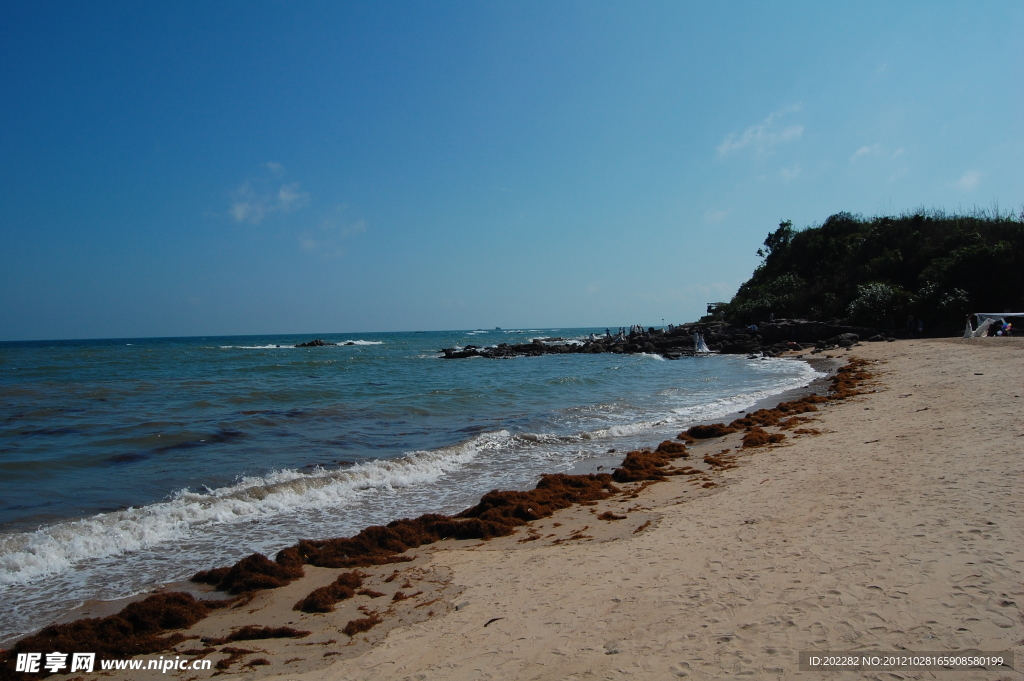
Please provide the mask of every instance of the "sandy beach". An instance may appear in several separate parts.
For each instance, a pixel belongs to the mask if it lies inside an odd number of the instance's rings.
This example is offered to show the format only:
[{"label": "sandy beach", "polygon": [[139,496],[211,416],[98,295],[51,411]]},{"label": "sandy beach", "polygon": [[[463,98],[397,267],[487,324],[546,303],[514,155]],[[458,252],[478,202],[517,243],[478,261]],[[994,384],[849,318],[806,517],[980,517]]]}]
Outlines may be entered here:
[{"label": "sandy beach", "polygon": [[[184,633],[208,638],[176,646],[183,657],[203,652],[230,672],[311,680],[387,679],[780,678],[1023,678],[1017,671],[798,672],[798,651],[1010,651],[1024,655],[1024,464],[1022,411],[1024,339],[924,340],[863,344],[837,358],[864,357],[874,378],[861,387],[869,392],[822,408],[780,444],[741,451],[739,433],[692,445],[690,461],[702,471],[650,485],[621,485],[636,492],[565,510],[494,541],[447,541],[412,551],[415,561],[362,569],[364,594],[338,603],[334,613],[304,614],[291,607],[313,589],[331,583],[343,570],[306,567],[306,576],[280,589],[262,591],[243,606],[216,612]],[[304,637],[218,643],[208,641],[249,624],[309,631]],[[340,630],[360,616],[381,620],[374,628],[350,637]],[[735,463],[722,467],[696,463],[709,453]],[[206,678],[213,672],[188,672],[180,678]]]}]

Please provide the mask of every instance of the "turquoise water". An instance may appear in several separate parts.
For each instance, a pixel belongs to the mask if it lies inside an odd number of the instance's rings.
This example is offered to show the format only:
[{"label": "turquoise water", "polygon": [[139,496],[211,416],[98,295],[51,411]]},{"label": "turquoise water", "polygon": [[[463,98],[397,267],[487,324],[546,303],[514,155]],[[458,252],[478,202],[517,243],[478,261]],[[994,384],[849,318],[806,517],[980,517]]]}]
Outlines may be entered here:
[{"label": "turquoise water", "polygon": [[808,383],[816,375],[805,363],[726,356],[668,361],[649,355],[554,355],[506,360],[440,360],[440,347],[522,342],[538,336],[574,338],[605,329],[548,329],[538,330],[320,335],[326,341],[351,344],[313,348],[291,347],[314,336],[269,336],[0,343],[0,638],[32,628],[86,599],[124,596],[260,550],[270,554],[302,537],[345,536],[367,525],[428,512],[453,512],[470,505],[491,488],[530,488],[542,472],[567,471],[581,460],[654,443],[690,424],[743,409],[760,398]]}]

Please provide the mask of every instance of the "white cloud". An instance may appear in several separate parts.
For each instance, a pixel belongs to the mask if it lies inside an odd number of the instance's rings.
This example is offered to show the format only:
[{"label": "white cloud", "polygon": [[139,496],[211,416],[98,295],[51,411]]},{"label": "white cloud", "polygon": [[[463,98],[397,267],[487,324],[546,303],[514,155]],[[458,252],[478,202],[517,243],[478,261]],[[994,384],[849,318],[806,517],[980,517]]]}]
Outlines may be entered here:
[{"label": "white cloud", "polygon": [[247,180],[232,194],[232,204],[230,208],[231,214],[237,222],[249,222],[255,224],[261,223],[265,216],[267,203],[264,197],[260,196],[253,188],[251,182]]},{"label": "white cloud", "polygon": [[731,210],[732,209],[725,209],[723,210],[709,210],[704,213],[703,218],[706,223],[714,224],[722,222]]},{"label": "white cloud", "polygon": [[[282,184],[275,190],[276,182],[270,182],[266,176],[246,179],[231,195],[231,204],[228,211],[236,222],[245,222],[258,225],[272,213],[287,213],[303,208],[309,203],[309,194],[300,190],[300,184],[296,182]],[[263,166],[271,171],[281,168],[280,164],[267,163]]]},{"label": "white cloud", "polygon": [[277,162],[267,162],[263,164],[263,167],[267,169],[276,175],[281,175],[284,171],[283,165]]},{"label": "white cloud", "polygon": [[358,234],[366,232],[367,228],[364,220],[346,220],[344,215],[346,208],[343,204],[335,207],[332,215],[327,217],[320,221],[316,228],[306,231],[299,236],[300,247],[307,252],[316,253],[330,257],[341,257],[347,253],[344,242]]},{"label": "white cloud", "polygon": [[781,168],[778,173],[785,183],[788,183],[793,180],[801,174],[802,170],[800,164],[796,164],[790,168]]},{"label": "white cloud", "polygon": [[294,210],[305,206],[308,202],[309,198],[309,194],[299,191],[299,183],[290,183],[281,186],[278,192],[278,204],[281,210],[286,211]]},{"label": "white cloud", "polygon": [[783,128],[778,125],[778,119],[789,113],[801,110],[798,104],[773,113],[760,123],[750,126],[742,134],[732,133],[728,134],[717,148],[718,157],[723,157],[749,147],[755,150],[759,155],[779,145],[800,139],[805,127],[801,125],[791,125]]},{"label": "white cloud", "polygon": [[863,156],[876,155],[881,152],[881,146],[877,143],[875,144],[863,146],[857,149],[850,160],[852,162]]},{"label": "white cloud", "polygon": [[966,172],[957,180],[953,183],[954,187],[962,191],[970,191],[976,188],[981,178],[980,173],[974,170],[971,170]]},{"label": "white cloud", "polygon": [[894,159],[899,157],[903,155],[905,153],[905,149],[901,147],[901,148],[897,149],[893,152],[891,157]]}]

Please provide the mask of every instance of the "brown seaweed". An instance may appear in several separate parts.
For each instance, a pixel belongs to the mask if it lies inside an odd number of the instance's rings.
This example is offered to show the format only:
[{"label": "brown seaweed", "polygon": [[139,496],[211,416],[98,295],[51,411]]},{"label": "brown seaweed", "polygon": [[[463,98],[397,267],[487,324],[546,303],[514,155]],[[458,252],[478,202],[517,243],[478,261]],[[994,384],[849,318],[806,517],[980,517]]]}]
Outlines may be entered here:
[{"label": "brown seaweed", "polygon": [[[226,606],[232,601],[203,601],[183,592],[156,593],[140,601],[131,603],[116,614],[100,618],[81,619],[70,623],[47,626],[36,634],[21,639],[9,650],[0,652],[0,679],[16,679],[24,675],[13,672],[16,654],[26,652],[83,651],[95,652],[98,660],[109,659],[121,659],[165,650],[187,639],[181,634],[164,635],[167,631],[186,628],[205,618],[212,610]],[[41,671],[40,675],[47,676],[47,671]]]},{"label": "brown seaweed", "polygon": [[632,451],[628,453],[620,467],[615,470],[612,477],[615,482],[652,481],[664,481],[669,475],[679,475],[679,471],[665,469],[676,458],[689,456],[686,446],[682,443],[666,440],[653,452],[648,450]]},{"label": "brown seaweed", "polygon": [[332,612],[336,603],[340,601],[352,598],[356,595],[355,590],[362,586],[364,574],[354,571],[340,574],[334,582],[326,586],[315,589],[292,607],[298,611],[309,613],[323,613]]},{"label": "brown seaweed", "polygon": [[736,432],[736,428],[720,423],[692,426],[685,432],[689,437],[697,439],[709,439],[724,436]]},{"label": "brown seaweed", "polygon": [[215,675],[222,673],[245,655],[256,652],[257,651],[240,648],[230,647],[226,647],[221,650],[222,653],[228,653],[228,657],[217,662],[215,666],[218,671]]},{"label": "brown seaweed", "polygon": [[367,631],[384,620],[375,613],[365,618],[357,619],[349,621],[343,629],[342,632],[351,637],[363,632]]},{"label": "brown seaweed", "polygon": [[199,572],[190,580],[213,585],[219,590],[234,594],[280,587],[302,577],[304,573],[301,561],[287,549],[279,553],[276,560],[272,561],[262,554],[255,553],[243,559],[230,568],[222,568]]},{"label": "brown seaweed", "polygon": [[289,627],[264,627],[253,625],[246,625],[223,638],[211,639],[203,639],[203,643],[216,646],[231,642],[266,639],[287,638],[303,638],[309,635],[311,631],[299,630]]},{"label": "brown seaweed", "polygon": [[785,439],[785,435],[780,433],[769,433],[761,428],[756,426],[744,435],[741,445],[745,448],[759,447],[764,445],[778,443]]}]

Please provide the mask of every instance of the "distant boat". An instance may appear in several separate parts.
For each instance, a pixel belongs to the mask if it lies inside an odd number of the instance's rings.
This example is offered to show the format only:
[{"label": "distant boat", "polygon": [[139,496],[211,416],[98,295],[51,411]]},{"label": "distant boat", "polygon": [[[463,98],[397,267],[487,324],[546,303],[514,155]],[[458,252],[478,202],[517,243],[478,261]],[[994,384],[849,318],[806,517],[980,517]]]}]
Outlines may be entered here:
[{"label": "distant boat", "polygon": [[500,327],[495,327],[496,332],[497,331],[501,331],[503,329]]}]

